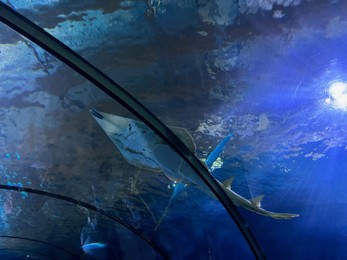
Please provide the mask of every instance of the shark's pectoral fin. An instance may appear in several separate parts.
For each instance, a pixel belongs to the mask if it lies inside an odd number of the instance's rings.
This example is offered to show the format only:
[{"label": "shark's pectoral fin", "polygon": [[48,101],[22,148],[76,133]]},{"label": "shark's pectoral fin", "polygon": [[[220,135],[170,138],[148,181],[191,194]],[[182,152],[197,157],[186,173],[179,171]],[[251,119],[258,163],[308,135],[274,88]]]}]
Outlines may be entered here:
[{"label": "shark's pectoral fin", "polygon": [[231,189],[232,182],[234,181],[235,177],[234,176],[227,179],[222,182],[223,184],[227,189]]},{"label": "shark's pectoral fin", "polygon": [[264,197],[264,195],[262,194],[260,195],[259,195],[251,199],[252,204],[257,207],[260,208],[261,206],[261,202]]}]

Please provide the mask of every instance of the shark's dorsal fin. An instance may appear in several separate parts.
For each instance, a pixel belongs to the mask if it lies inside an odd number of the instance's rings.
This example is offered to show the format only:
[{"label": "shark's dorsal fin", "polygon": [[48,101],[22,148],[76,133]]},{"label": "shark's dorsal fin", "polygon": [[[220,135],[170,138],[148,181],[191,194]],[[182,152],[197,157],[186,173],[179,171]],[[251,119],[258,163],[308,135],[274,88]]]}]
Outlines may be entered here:
[{"label": "shark's dorsal fin", "polygon": [[227,179],[222,182],[224,186],[228,189],[231,189],[232,182],[234,181],[235,177],[233,176]]},{"label": "shark's dorsal fin", "polygon": [[190,150],[192,152],[195,154],[196,152],[196,146],[192,136],[190,134],[186,129],[178,127],[169,127],[181,140]]},{"label": "shark's dorsal fin", "polygon": [[260,208],[261,206],[261,202],[264,197],[264,195],[262,194],[260,195],[259,195],[251,199],[252,204],[257,207]]}]

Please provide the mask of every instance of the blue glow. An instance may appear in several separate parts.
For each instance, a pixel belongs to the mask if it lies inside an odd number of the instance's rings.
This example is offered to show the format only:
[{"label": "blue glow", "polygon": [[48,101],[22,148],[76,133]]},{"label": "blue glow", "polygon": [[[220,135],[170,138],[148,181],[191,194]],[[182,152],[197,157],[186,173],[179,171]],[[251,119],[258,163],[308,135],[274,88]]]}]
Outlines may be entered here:
[{"label": "blue glow", "polygon": [[107,245],[103,243],[95,242],[96,243],[91,243],[85,244],[82,246],[80,247],[84,250],[88,250],[99,249],[105,248]]},{"label": "blue glow", "polygon": [[217,146],[209,155],[205,162],[210,171],[213,164],[217,159],[223,150],[225,146],[232,137],[233,135],[231,131],[229,133]]},{"label": "blue glow", "polygon": [[19,194],[21,194],[22,199],[26,199],[28,197],[28,193],[23,191]]},{"label": "blue glow", "polygon": [[347,84],[343,82],[338,81],[332,83],[329,88],[329,93],[330,97],[325,100],[326,104],[327,104],[335,108],[340,110],[347,111]]},{"label": "blue glow", "polygon": [[172,199],[176,197],[183,189],[185,186],[185,184],[181,183],[174,182],[176,183],[172,183],[173,192],[171,198]]}]

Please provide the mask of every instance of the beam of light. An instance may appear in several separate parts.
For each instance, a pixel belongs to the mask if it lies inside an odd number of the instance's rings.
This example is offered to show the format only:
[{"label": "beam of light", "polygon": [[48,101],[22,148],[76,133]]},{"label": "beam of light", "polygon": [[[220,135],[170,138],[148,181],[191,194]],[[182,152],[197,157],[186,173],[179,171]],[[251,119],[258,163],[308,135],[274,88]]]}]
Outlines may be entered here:
[{"label": "beam of light", "polygon": [[343,82],[337,81],[339,82],[333,82],[330,86],[328,91],[329,93],[329,98],[328,98],[325,100],[326,104],[333,106],[336,109],[347,111],[347,84]]}]

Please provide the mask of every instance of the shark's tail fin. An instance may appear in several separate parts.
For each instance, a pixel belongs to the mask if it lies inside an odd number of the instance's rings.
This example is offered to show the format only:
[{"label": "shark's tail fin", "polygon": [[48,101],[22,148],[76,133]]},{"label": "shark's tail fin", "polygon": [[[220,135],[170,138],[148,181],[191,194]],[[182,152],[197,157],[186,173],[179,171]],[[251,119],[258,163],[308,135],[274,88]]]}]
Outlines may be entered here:
[{"label": "shark's tail fin", "polygon": [[281,213],[269,212],[268,215],[269,216],[275,219],[291,219],[297,217],[299,217],[299,214],[287,213]]}]

